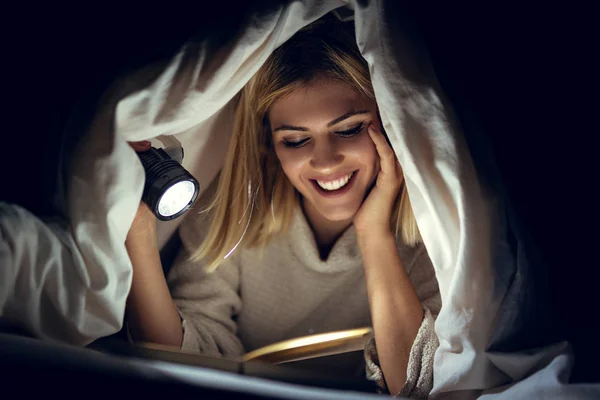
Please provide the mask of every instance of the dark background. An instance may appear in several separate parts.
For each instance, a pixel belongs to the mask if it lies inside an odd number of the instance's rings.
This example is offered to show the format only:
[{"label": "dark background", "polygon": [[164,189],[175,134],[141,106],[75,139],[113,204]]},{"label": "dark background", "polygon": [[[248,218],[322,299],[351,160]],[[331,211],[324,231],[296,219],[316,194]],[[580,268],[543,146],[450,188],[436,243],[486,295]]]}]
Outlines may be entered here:
[{"label": "dark background", "polygon": [[[598,181],[595,151],[599,129],[593,118],[598,112],[595,88],[597,70],[591,65],[597,51],[594,13],[575,4],[550,6],[485,4],[477,6],[422,2],[417,12],[418,21],[428,42],[440,79],[459,115],[477,123],[478,129],[468,134],[484,134],[491,144],[510,201],[527,235],[540,253],[540,263],[547,271],[552,297],[547,306],[555,316],[559,328],[547,336],[571,340],[576,354],[575,381],[599,381],[597,330],[598,322],[597,247],[596,186]],[[221,15],[235,21],[244,9],[223,2],[214,5],[211,12],[197,8],[169,10],[164,6],[159,9],[114,9],[97,5],[78,8],[56,6],[6,11],[3,17],[3,117],[2,140],[4,147],[0,163],[2,174],[0,199],[19,203],[42,215],[50,212],[43,191],[54,183],[45,175],[51,168],[57,146],[57,139],[73,106],[94,101],[117,74],[174,52],[191,34],[205,29],[231,31],[233,23],[225,23]]]},{"label": "dark background", "polygon": [[[534,5],[485,4],[477,6],[436,5],[428,4],[421,20],[441,82],[467,127],[472,129],[467,135],[474,144],[473,135],[484,134],[493,148],[496,162],[511,206],[515,213],[526,244],[531,246],[531,258],[548,281],[551,295],[547,308],[553,314],[555,329],[539,332],[549,342],[558,339],[568,339],[573,345],[577,361],[572,375],[575,381],[600,381],[599,353],[597,342],[598,287],[597,228],[597,185],[596,146],[599,129],[593,118],[597,113],[597,69],[593,66],[599,33],[591,19],[591,10],[582,9],[575,3],[538,6]],[[475,145],[473,157],[483,165],[487,160],[479,160]]]}]

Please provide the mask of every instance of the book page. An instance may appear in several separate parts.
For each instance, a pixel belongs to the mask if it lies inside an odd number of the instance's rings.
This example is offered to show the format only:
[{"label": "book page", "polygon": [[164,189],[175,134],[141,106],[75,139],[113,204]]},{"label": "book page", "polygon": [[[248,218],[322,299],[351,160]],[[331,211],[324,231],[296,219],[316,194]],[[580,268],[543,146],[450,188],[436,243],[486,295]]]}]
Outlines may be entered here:
[{"label": "book page", "polygon": [[248,353],[242,359],[243,363],[252,360],[256,360],[274,364],[286,363],[308,359],[329,356],[338,354],[363,350],[373,334],[370,327],[346,330],[313,335],[287,340],[263,347]]}]

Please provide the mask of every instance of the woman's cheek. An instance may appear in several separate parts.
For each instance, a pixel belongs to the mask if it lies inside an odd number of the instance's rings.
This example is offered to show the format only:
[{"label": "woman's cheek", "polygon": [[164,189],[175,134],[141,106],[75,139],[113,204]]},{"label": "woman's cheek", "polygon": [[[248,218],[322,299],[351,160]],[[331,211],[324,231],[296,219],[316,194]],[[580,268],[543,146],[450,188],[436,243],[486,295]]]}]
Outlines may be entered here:
[{"label": "woman's cheek", "polygon": [[365,129],[354,141],[347,141],[345,149],[345,154],[352,154],[356,157],[360,157],[364,161],[371,160],[377,157],[377,153],[375,145],[371,139],[369,135]]},{"label": "woman's cheek", "polygon": [[292,174],[294,171],[299,172],[307,161],[306,151],[305,153],[302,148],[294,149],[296,148],[285,148],[280,150],[276,152],[284,172],[288,175]]}]

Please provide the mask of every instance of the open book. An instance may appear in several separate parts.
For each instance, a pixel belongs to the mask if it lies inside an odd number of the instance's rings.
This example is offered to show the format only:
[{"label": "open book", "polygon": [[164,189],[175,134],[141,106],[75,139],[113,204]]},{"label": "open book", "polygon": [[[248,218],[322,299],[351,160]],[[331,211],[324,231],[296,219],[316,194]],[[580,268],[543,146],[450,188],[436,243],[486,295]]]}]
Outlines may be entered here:
[{"label": "open book", "polygon": [[356,360],[361,358],[364,348],[372,336],[372,328],[362,328],[318,334],[296,338],[268,345],[250,352],[238,359],[219,358],[200,354],[183,352],[179,348],[152,343],[127,343],[121,340],[100,341],[91,347],[104,352],[138,358],[148,359],[222,370],[247,375],[307,385],[354,390],[373,391],[373,385],[365,380],[364,373],[358,373],[351,377],[335,374],[335,368],[315,368],[321,361],[325,366],[343,363],[351,356]]},{"label": "open book", "polygon": [[[265,346],[245,354],[239,361],[243,362],[254,361],[259,361],[271,364],[280,364],[357,351],[362,351],[372,336],[372,329],[367,327],[355,329],[332,332],[301,337],[280,342]],[[138,345],[148,348],[166,351],[180,352],[179,348],[150,343],[139,343]]]}]

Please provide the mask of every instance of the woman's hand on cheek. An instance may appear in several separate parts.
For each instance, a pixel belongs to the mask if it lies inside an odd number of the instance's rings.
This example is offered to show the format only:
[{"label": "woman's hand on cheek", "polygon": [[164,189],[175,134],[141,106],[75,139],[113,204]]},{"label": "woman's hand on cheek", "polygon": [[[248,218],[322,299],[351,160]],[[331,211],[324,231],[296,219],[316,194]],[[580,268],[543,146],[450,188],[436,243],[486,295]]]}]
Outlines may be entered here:
[{"label": "woman's hand on cheek", "polygon": [[[147,205],[143,202],[140,203],[126,239],[126,245],[141,245],[146,246],[155,244],[157,240],[156,231],[156,219],[154,215]],[[144,141],[142,142],[129,142],[130,146],[137,152],[149,150],[151,145],[149,141]]]},{"label": "woman's hand on cheek", "polygon": [[387,142],[382,132],[378,131],[372,124],[368,128],[368,133],[376,147],[380,162],[380,170],[378,173],[375,184],[360,208],[354,218],[354,225],[356,230],[359,235],[367,235],[390,234],[391,230],[390,220],[392,213],[392,209],[403,179],[402,170],[394,152]]}]

